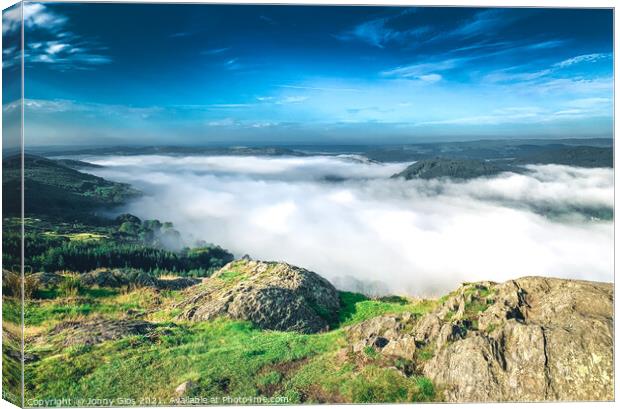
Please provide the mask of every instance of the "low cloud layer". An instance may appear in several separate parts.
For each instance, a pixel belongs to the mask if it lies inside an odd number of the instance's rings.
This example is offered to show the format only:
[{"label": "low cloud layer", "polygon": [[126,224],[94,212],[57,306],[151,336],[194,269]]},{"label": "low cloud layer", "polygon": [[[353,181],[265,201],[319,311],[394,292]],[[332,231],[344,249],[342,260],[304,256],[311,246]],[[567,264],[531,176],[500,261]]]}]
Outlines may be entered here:
[{"label": "low cloud layer", "polygon": [[355,156],[337,157],[318,156],[306,158],[131,156],[126,157],[106,157],[85,159],[107,167],[95,170],[98,175],[114,180],[129,182],[146,192],[147,196],[130,205],[127,210],[141,217],[172,221],[189,240],[201,239],[223,246],[239,256],[246,254],[258,259],[286,261],[316,271],[344,287],[355,287],[355,280],[375,284],[375,289],[419,295],[434,295],[453,289],[462,281],[487,280],[501,281],[528,275],[540,275],[603,281],[613,281],[613,221],[597,219],[600,212],[609,214],[613,208],[613,171],[609,169],[582,169],[555,165],[531,166],[526,174],[507,173],[491,178],[481,178],[466,182],[389,179],[391,175],[403,169],[407,164],[375,164]]}]

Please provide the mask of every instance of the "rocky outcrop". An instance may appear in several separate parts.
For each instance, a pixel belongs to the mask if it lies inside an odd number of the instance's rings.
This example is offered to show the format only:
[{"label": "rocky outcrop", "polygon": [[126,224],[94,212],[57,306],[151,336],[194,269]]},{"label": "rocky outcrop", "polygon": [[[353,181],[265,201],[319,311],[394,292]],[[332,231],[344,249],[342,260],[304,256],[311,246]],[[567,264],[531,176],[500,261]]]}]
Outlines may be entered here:
[{"label": "rocky outcrop", "polygon": [[186,277],[181,277],[162,279],[140,270],[128,269],[113,269],[101,268],[81,275],[80,280],[81,284],[88,287],[105,287],[110,288],[133,287],[140,288],[145,287],[157,289],[180,290],[200,283],[201,279]]},{"label": "rocky outcrop", "polygon": [[410,314],[387,317],[379,317],[347,329],[352,352],[371,347],[383,355],[411,359],[418,373],[431,379],[443,394],[445,400],[453,402],[496,401],[607,400],[614,399],[613,379],[613,284],[534,277],[526,277],[500,284],[489,282],[466,284],[445,298],[434,311],[420,318]]},{"label": "rocky outcrop", "polygon": [[382,316],[374,318],[353,326],[348,329],[348,337],[351,342],[350,349],[354,352],[362,352],[366,348],[370,347],[378,349],[384,354],[411,360],[415,358],[416,344],[411,331],[417,322],[415,315],[409,313],[405,313],[394,316]]},{"label": "rocky outcrop", "polygon": [[266,329],[310,333],[322,331],[329,328],[329,324],[337,319],[339,307],[339,296],[337,290],[325,279],[310,271],[284,263],[256,261],[245,259],[229,263],[201,284],[188,290],[187,298],[176,306],[183,311],[178,318],[196,321],[201,321],[223,316],[231,318],[250,321],[260,328]]}]

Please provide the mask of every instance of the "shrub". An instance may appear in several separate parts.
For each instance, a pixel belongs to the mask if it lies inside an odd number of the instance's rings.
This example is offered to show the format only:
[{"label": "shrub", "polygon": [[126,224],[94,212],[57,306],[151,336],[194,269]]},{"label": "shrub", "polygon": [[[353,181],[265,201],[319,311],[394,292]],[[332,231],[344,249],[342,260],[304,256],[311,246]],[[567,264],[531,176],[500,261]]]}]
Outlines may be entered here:
[{"label": "shrub", "polygon": [[58,286],[58,290],[60,295],[66,297],[73,297],[78,295],[83,292],[83,288],[78,274],[68,274],[63,276],[63,278]]},{"label": "shrub", "polygon": [[[3,273],[3,291],[4,295],[20,298],[22,291],[22,278],[19,272],[4,270]],[[38,279],[32,275],[24,275],[23,282],[24,298],[29,299],[33,298],[35,294],[39,291],[40,284]]]}]

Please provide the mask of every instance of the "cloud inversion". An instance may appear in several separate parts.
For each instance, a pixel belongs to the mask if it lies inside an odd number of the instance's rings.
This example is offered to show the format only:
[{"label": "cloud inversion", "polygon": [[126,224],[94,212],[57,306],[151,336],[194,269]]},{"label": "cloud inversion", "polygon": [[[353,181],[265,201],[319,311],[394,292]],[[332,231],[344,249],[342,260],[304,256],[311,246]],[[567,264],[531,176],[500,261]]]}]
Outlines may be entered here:
[{"label": "cloud inversion", "polygon": [[528,275],[540,275],[606,281],[613,281],[613,221],[596,219],[597,211],[613,209],[613,171],[609,169],[585,169],[554,165],[531,166],[526,174],[505,173],[498,176],[467,181],[389,179],[390,175],[403,169],[406,164],[376,164],[355,156],[332,157],[318,156],[304,158],[131,156],[88,158],[92,162],[107,166],[96,173],[107,178],[129,182],[144,190],[148,195],[129,206],[129,211],[141,217],[173,221],[185,236],[193,240],[201,239],[221,245],[240,256],[246,253],[257,259],[280,260],[308,268],[336,281],[348,276],[367,282],[379,281],[391,292],[425,295],[435,295],[455,288],[462,281],[487,280],[501,281]]}]

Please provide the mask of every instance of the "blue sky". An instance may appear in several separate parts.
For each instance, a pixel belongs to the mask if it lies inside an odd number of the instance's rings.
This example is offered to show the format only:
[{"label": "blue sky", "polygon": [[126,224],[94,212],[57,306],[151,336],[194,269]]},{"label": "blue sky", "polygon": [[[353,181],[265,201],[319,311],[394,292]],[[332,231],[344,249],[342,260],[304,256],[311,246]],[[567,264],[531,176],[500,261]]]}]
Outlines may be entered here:
[{"label": "blue sky", "polygon": [[[492,138],[567,137],[612,136],[613,71],[612,10],[341,7],[26,3],[24,11],[26,38],[26,142],[33,145],[92,144],[198,144],[395,143]],[[12,24],[4,24],[3,34],[11,34]],[[11,69],[11,58],[4,61],[2,69]]]}]

